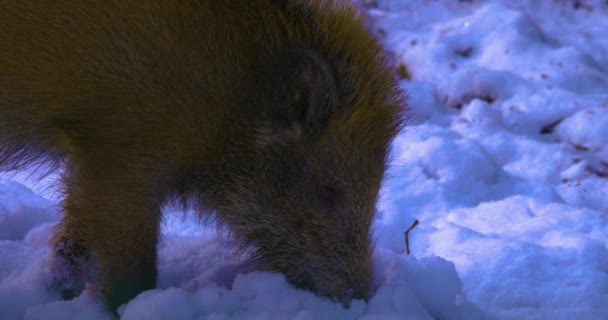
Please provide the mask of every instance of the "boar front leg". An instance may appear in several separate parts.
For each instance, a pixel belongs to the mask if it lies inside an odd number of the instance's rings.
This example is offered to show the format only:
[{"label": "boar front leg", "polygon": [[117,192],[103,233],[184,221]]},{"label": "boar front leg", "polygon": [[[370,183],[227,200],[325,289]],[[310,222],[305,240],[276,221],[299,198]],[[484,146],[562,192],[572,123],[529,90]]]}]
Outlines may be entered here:
[{"label": "boar front leg", "polygon": [[90,252],[84,243],[78,229],[74,225],[78,217],[72,217],[71,212],[75,212],[71,208],[72,198],[68,196],[64,201],[64,217],[61,223],[56,227],[54,236],[51,246],[52,250],[51,265],[51,277],[50,284],[53,290],[60,292],[62,299],[68,300],[78,296],[84,288],[85,281],[89,280],[90,264]]},{"label": "boar front leg", "polygon": [[65,212],[69,222],[68,234],[77,235],[90,253],[95,265],[96,286],[95,292],[99,294],[106,307],[115,313],[117,307],[127,302],[143,291],[155,287],[157,275],[157,242],[159,235],[160,211],[160,199],[152,190],[148,181],[152,180],[150,176],[136,169],[116,166],[107,163],[104,165],[79,166],[66,180],[68,202],[66,203]]}]

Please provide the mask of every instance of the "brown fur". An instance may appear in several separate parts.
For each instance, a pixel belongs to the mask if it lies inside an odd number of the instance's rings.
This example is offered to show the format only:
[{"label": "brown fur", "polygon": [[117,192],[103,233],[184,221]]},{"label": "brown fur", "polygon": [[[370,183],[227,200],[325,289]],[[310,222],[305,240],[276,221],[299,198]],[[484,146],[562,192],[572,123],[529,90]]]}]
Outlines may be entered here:
[{"label": "brown fur", "polygon": [[[213,213],[273,271],[284,273],[291,283],[326,296],[366,298],[369,293],[372,274],[370,228],[391,140],[402,126],[403,99],[385,63],[380,47],[347,1],[215,0],[156,1],[152,0],[4,0],[0,4],[0,163],[5,171],[47,161],[65,166],[65,216],[54,243],[58,266],[69,267],[72,279],[83,277],[84,269],[76,260],[94,258],[98,289],[106,305],[113,309],[142,291],[155,287],[160,206],[172,198],[195,206],[202,215]],[[79,291],[83,283],[57,278],[53,285]]]}]

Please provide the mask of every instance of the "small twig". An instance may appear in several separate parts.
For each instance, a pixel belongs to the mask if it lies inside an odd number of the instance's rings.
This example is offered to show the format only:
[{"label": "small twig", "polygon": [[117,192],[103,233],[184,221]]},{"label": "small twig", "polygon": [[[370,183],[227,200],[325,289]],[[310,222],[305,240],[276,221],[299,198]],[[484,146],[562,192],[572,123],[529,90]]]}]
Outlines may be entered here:
[{"label": "small twig", "polygon": [[409,232],[416,227],[419,223],[420,222],[416,219],[415,219],[411,226],[404,232],[404,234],[406,246],[407,255],[410,255],[409,236]]}]

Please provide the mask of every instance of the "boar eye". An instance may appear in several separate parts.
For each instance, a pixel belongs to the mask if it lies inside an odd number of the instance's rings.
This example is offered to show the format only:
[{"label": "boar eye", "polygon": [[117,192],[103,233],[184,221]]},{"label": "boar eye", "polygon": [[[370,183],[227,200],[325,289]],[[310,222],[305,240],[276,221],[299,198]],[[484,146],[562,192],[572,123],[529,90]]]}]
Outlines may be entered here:
[{"label": "boar eye", "polygon": [[321,186],[319,192],[319,196],[322,202],[325,207],[330,209],[334,209],[335,207],[340,205],[343,199],[343,192],[341,183],[337,182],[333,182],[335,183],[328,184]]}]

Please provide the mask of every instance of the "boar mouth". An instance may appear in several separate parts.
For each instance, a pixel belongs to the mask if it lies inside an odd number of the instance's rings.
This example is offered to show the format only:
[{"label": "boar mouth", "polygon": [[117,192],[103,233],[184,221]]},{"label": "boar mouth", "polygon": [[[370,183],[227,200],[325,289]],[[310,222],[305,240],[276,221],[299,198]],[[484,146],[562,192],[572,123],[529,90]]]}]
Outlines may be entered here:
[{"label": "boar mouth", "polygon": [[[319,270],[310,271],[304,267],[296,267],[292,269],[274,269],[268,262],[260,252],[253,252],[240,266],[240,272],[262,271],[282,273],[290,284],[298,289],[311,292],[319,296],[331,299],[332,301],[341,303],[344,308],[349,308],[350,304],[353,299],[360,299],[368,302],[370,293],[369,290],[365,290],[365,286],[356,286],[353,288],[345,288],[337,293],[331,289],[331,281],[322,277],[323,273]],[[329,270],[342,278],[347,278],[348,276],[336,270]]]},{"label": "boar mouth", "polygon": [[300,289],[314,292],[318,292],[317,288],[314,282],[311,278],[310,276],[305,275],[301,275],[295,280],[291,280],[292,284],[297,288]]},{"label": "boar mouth", "polygon": [[[356,295],[356,291],[352,289],[346,289],[339,293],[324,292],[320,290],[311,276],[304,274],[300,274],[296,280],[289,280],[296,288],[313,292],[322,297],[330,298],[332,301],[341,303],[344,308],[350,308],[350,305],[353,299],[360,299]],[[367,298],[362,299],[367,302]]]}]

